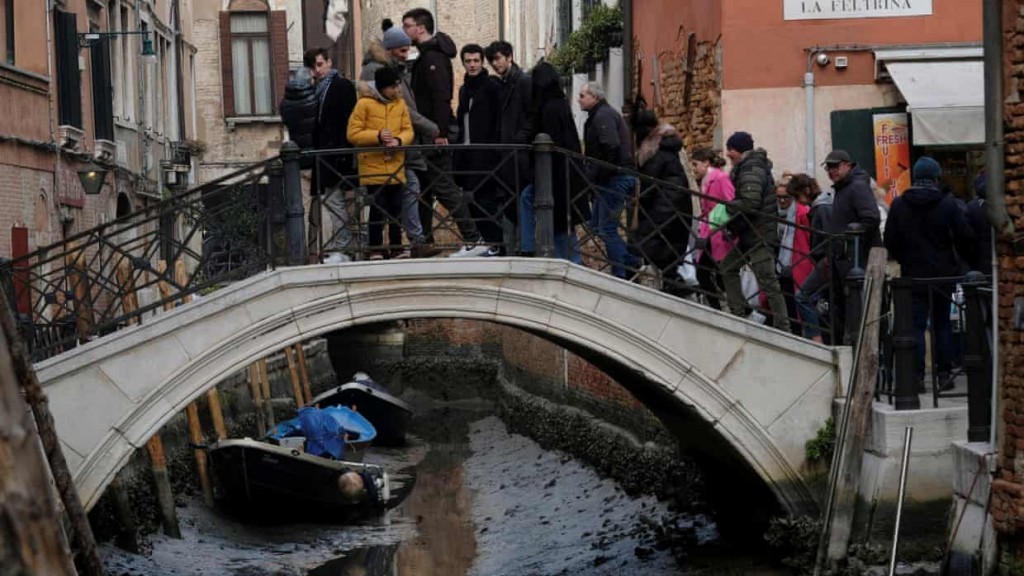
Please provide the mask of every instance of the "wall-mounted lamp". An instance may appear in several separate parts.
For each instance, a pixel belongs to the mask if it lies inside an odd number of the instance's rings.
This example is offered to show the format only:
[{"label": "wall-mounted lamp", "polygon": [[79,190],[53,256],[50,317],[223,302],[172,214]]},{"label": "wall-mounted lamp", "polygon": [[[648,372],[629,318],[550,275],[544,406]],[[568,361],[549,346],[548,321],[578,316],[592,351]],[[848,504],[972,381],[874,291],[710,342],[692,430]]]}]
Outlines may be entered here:
[{"label": "wall-mounted lamp", "polygon": [[84,190],[87,195],[95,195],[100,193],[104,184],[108,170],[92,162],[91,162],[76,171]]},{"label": "wall-mounted lamp", "polygon": [[84,48],[91,47],[94,43],[103,39],[126,35],[143,35],[143,43],[141,55],[144,64],[154,64],[157,60],[157,56],[154,48],[153,39],[150,37],[151,31],[128,31],[106,32],[96,32],[82,33],[78,34],[78,43],[80,48]]}]

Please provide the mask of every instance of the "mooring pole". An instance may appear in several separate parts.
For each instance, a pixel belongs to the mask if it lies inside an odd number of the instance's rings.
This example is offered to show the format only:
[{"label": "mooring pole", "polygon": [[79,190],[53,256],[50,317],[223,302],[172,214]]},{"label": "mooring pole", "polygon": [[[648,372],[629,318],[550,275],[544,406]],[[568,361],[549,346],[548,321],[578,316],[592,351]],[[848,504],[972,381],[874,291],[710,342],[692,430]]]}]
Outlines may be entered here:
[{"label": "mooring pole", "polygon": [[912,439],[913,428],[908,426],[905,430],[904,448],[899,483],[898,498],[895,521],[892,547],[888,572],[888,576],[894,576],[895,572],[899,537],[899,531],[904,501],[906,484]]}]

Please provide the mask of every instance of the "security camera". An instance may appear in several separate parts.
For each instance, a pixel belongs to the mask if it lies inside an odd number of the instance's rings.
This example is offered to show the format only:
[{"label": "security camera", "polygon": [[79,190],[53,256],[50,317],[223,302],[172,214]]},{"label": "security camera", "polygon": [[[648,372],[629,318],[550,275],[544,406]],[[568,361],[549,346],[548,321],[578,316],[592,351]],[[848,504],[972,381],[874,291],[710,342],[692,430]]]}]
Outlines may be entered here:
[{"label": "security camera", "polygon": [[830,59],[827,53],[823,52],[819,52],[815,57],[815,60],[819,66],[826,66],[830,63]]}]

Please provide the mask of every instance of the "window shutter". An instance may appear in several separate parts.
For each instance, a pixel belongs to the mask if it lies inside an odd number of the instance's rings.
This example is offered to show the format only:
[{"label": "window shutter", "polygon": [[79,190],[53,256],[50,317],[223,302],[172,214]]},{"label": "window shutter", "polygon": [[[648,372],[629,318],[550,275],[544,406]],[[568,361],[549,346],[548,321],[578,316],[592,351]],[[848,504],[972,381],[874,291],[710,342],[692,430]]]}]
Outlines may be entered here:
[{"label": "window shutter", "polygon": [[104,39],[92,44],[90,51],[94,116],[94,139],[111,141],[115,141],[113,117],[113,84],[111,74],[110,46],[108,40]]},{"label": "window shutter", "polygon": [[273,74],[273,93],[275,97],[275,103],[283,98],[283,92],[288,80],[289,68],[288,58],[287,25],[286,11],[281,10],[270,12],[270,34]]},{"label": "window shutter", "polygon": [[59,125],[69,125],[81,129],[82,125],[81,80],[78,65],[78,43],[76,14],[57,10],[54,19],[58,89],[59,119]]},{"label": "window shutter", "polygon": [[223,112],[226,119],[235,115],[232,58],[230,18],[230,12],[220,12],[220,51],[222,74]]}]

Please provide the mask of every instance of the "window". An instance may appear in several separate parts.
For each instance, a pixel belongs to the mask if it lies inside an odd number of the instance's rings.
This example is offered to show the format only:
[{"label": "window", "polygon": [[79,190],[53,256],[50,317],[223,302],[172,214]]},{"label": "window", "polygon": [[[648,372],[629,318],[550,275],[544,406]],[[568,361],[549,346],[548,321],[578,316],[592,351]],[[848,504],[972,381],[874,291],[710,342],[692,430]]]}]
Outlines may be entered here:
[{"label": "window", "polygon": [[81,129],[83,125],[82,116],[81,80],[78,65],[79,51],[76,18],[76,14],[58,10],[54,12],[55,18],[54,22],[55,34],[58,94],[58,106],[59,124],[70,126]]},{"label": "window", "polygon": [[224,112],[225,117],[250,116],[275,116],[277,96],[282,90],[288,75],[287,31],[285,11],[238,11],[221,13],[221,56]]},{"label": "window", "polygon": [[14,4],[15,0],[4,0],[4,28],[6,52],[5,56],[6,64],[15,65],[15,51],[16,47],[15,40],[15,21]]},{"label": "window", "polygon": [[271,115],[273,111],[273,87],[271,79],[271,62],[267,15],[256,13],[237,13],[231,15],[231,52],[234,92],[234,106],[235,114],[240,116],[253,115]]},{"label": "window", "polygon": [[113,118],[113,100],[114,92],[111,80],[111,68],[110,45],[106,39],[93,42],[90,48],[90,53],[92,84],[95,139],[100,140],[115,141]]}]

